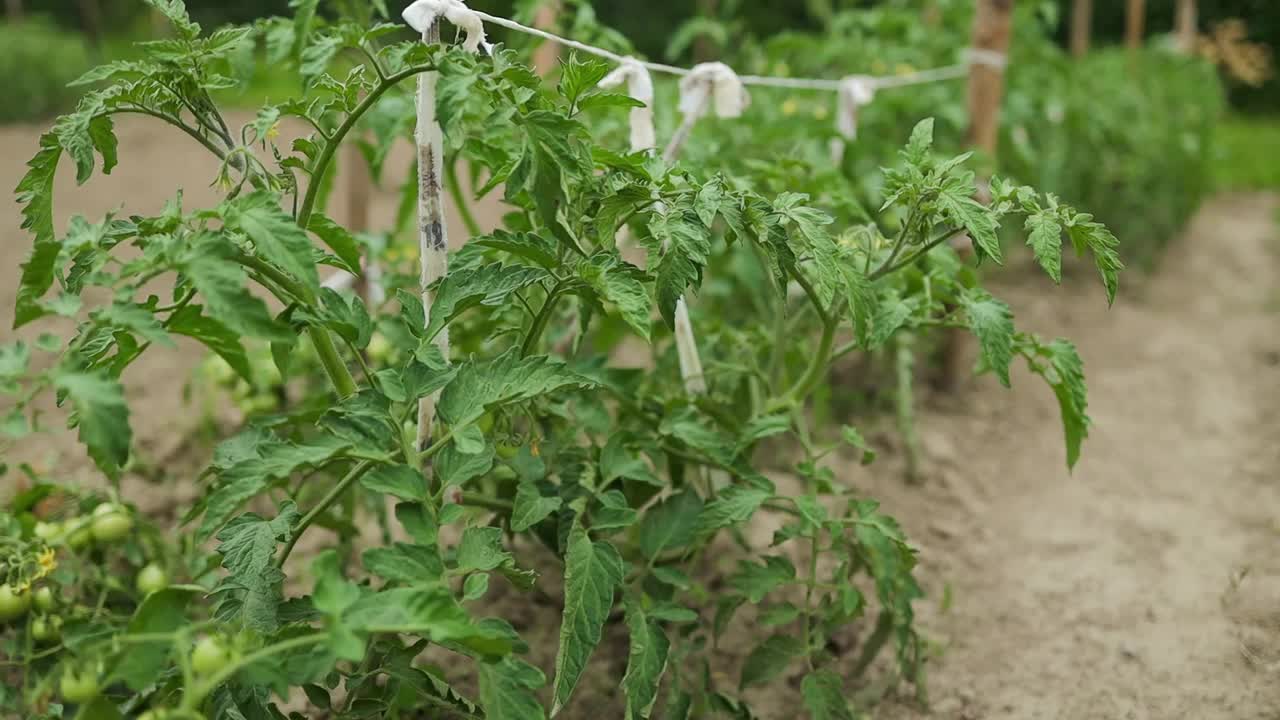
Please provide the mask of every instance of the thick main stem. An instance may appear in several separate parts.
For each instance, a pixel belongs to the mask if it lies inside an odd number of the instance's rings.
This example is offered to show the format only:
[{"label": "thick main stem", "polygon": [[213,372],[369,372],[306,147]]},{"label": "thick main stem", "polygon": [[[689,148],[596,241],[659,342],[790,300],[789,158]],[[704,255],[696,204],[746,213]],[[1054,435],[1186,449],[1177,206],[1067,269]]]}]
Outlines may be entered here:
[{"label": "thick main stem", "polygon": [[[417,97],[417,125],[415,137],[417,146],[419,193],[418,211],[420,251],[420,288],[427,319],[435,298],[430,286],[446,274],[448,245],[447,228],[442,199],[441,178],[443,174],[443,134],[436,115],[436,90],[439,74],[434,70],[420,75]],[[439,392],[420,398],[418,412],[418,447],[423,450],[429,445]],[[433,340],[447,360],[449,348],[448,328],[444,328]],[[439,44],[440,34],[438,21],[423,33],[423,43]]]}]

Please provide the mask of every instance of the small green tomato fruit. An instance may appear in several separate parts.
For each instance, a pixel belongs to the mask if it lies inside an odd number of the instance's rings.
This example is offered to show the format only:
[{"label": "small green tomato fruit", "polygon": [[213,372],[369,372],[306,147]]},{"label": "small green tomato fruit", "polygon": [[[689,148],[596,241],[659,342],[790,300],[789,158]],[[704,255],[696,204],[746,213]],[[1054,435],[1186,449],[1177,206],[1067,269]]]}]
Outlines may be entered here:
[{"label": "small green tomato fruit", "polygon": [[110,543],[121,540],[128,536],[133,526],[133,521],[127,510],[121,506],[105,502],[94,509],[91,527],[92,537],[99,542]]},{"label": "small green tomato fruit", "polygon": [[76,670],[69,667],[64,670],[60,683],[60,691],[64,699],[71,703],[78,704],[84,704],[94,699],[98,694],[100,688],[96,675],[90,671]]},{"label": "small green tomato fruit", "polygon": [[57,603],[52,590],[49,586],[44,586],[36,590],[33,596],[34,606],[42,612],[48,612],[54,608]]},{"label": "small green tomato fruit", "polygon": [[12,586],[4,583],[0,588],[0,622],[8,622],[19,618],[25,615],[31,605],[31,596],[29,591],[19,591]]},{"label": "small green tomato fruit", "polygon": [[31,630],[32,638],[38,642],[47,643],[55,642],[60,638],[63,622],[60,616],[55,615],[51,616],[41,616],[36,618],[32,621]]},{"label": "small green tomato fruit", "polygon": [[155,563],[151,563],[140,570],[136,579],[136,588],[145,595],[160,591],[168,586],[168,579],[167,575],[161,566]]},{"label": "small green tomato fruit", "polygon": [[226,666],[231,660],[231,653],[222,640],[216,637],[207,636],[200,639],[196,644],[192,652],[191,659],[192,668],[197,674],[207,676],[216,673]]}]

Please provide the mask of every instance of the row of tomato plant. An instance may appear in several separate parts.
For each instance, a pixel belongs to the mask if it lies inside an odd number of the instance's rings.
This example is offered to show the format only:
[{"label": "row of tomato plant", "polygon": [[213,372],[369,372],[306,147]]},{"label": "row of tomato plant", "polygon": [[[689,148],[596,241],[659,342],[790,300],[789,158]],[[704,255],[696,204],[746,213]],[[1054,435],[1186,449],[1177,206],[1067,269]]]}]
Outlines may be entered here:
[{"label": "row of tomato plant", "polygon": [[[39,399],[52,392],[106,480],[104,491],[36,482],[0,515],[0,647],[8,676],[0,706],[25,717],[142,718],[416,717],[542,718],[568,709],[608,630],[625,627],[626,669],[603,694],[626,718],[751,717],[750,692],[799,672],[799,701],[813,718],[853,718],[852,689],[885,650],[891,675],[919,684],[927,652],[913,620],[916,554],[893,519],[841,475],[841,458],[875,456],[855,427],[817,427],[810,403],[840,359],[938,328],[971,331],[984,369],[1008,386],[1015,359],[1046,380],[1061,405],[1068,464],[1074,464],[1089,425],[1081,360],[1070,343],[1015,330],[1012,314],[948,242],[967,235],[979,263],[1002,261],[999,227],[1021,227],[1037,262],[1059,281],[1064,240],[1096,261],[1110,300],[1120,266],[1113,235],[1089,216],[1031,188],[995,179],[989,206],[978,203],[968,156],[936,153],[931,119],[916,125],[870,203],[833,180],[842,170],[804,157],[673,164],[618,149],[617,131],[635,100],[597,88],[609,67],[569,57],[552,88],[503,47],[478,57],[453,47],[396,40],[397,25],[326,21],[305,1],[294,16],[204,33],[177,0],[149,0],[173,25],[173,38],[142,45],[144,59],[101,66],[82,80],[96,87],[45,135],[18,192],[35,247],[21,274],[17,326],[57,315],[76,319],[75,332],[0,349],[0,381],[16,402],[4,425],[11,439],[40,430]],[[510,210],[498,231],[470,233],[424,307],[411,247],[399,233],[355,235],[323,211],[338,148],[360,135],[377,176],[390,145],[412,129],[414,79],[438,72],[438,107],[450,161],[477,173],[478,196],[500,191]],[[141,515],[120,490],[134,455],[123,376],[143,353],[163,352],[176,335],[203,342],[247,388],[307,385],[308,393],[283,393],[217,446],[176,537]],[[127,113],[170,125],[220,159],[218,204],[190,209],[179,194],[158,214],[74,218],[62,233],[53,226],[53,182],[61,159],[71,160],[80,182],[117,164],[113,119]],[[305,90],[234,130],[214,99],[254,61],[295,64]],[[556,603],[560,618],[553,663],[539,667],[511,617],[491,616],[491,584]],[[690,298],[709,390],[692,395],[681,380],[671,332],[679,298]],[[358,272],[367,253],[384,265],[388,301],[375,305],[322,286],[320,266]],[[721,638],[759,632],[732,682],[719,664]],[[436,427],[422,445],[415,426],[419,399],[438,394]],[[747,530],[762,513],[779,519],[768,547],[754,545]],[[614,239],[623,227],[648,257],[628,263]],[[621,358],[632,337],[648,348],[643,370]],[[277,139],[290,122],[307,130],[286,147]],[[361,524],[379,528],[379,541],[360,540]],[[418,184],[405,182],[408,208]],[[449,355],[434,341],[447,331]],[[143,289],[166,282],[164,297]]]}]

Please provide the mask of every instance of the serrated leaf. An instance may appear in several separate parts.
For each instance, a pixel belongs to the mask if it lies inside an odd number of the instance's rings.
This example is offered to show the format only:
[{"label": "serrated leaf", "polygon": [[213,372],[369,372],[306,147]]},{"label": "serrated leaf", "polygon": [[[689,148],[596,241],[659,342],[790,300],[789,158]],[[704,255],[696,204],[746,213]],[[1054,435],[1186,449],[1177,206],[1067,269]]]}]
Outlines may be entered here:
[{"label": "serrated leaf", "polygon": [[639,598],[628,596],[625,604],[629,641],[628,663],[621,684],[626,703],[624,716],[626,720],[644,719],[650,716],[666,666],[669,649],[669,641],[661,626],[647,616]]},{"label": "serrated leaf", "polygon": [[[127,635],[163,634],[172,632],[187,623],[184,612],[186,605],[199,590],[187,586],[183,587],[169,587],[146,595],[129,622]],[[112,677],[119,679],[136,692],[140,692],[155,682],[155,678],[168,666],[173,648],[173,641],[166,640],[152,643],[130,642],[128,661],[119,665],[112,673]]]},{"label": "serrated leaf", "polygon": [[90,456],[101,470],[110,477],[118,477],[119,471],[129,457],[132,434],[129,422],[130,410],[124,398],[123,389],[118,381],[101,371],[93,372],[60,372],[55,378],[55,386],[67,395],[76,412],[80,440],[87,448]]},{"label": "serrated leaf", "polygon": [[720,529],[746,522],[763,503],[772,496],[772,492],[762,488],[744,485],[734,485],[722,491],[715,500],[705,506],[699,516],[697,530],[700,535],[709,535]]},{"label": "serrated leaf", "polygon": [[505,266],[499,263],[492,263],[474,268],[465,268],[449,273],[437,287],[424,337],[430,340],[465,310],[476,305],[499,307],[513,300],[512,294],[547,277],[547,273],[538,269],[521,266]]},{"label": "serrated leaf", "polygon": [[801,692],[804,704],[809,713],[811,720],[855,720],[848,706],[841,678],[830,670],[822,669],[807,673],[801,684]]},{"label": "serrated leaf", "polygon": [[315,261],[314,248],[306,234],[280,206],[277,198],[268,192],[257,192],[237,199],[223,206],[220,212],[230,227],[239,229],[248,237],[261,257],[277,266],[318,294],[320,286]]},{"label": "serrated leaf", "polygon": [[639,529],[639,545],[642,555],[651,560],[657,557],[664,551],[684,548],[695,539],[703,506],[701,498],[689,488],[679,493],[667,498],[645,513]]},{"label": "serrated leaf", "polygon": [[1007,305],[980,288],[974,288],[963,293],[960,298],[961,304],[965,311],[969,328],[978,337],[983,364],[994,372],[1005,387],[1010,387],[1009,366],[1012,360],[1014,329],[1011,311]]},{"label": "serrated leaf", "polygon": [[327,245],[344,264],[347,271],[352,273],[359,274],[362,266],[361,259],[362,252],[359,243],[351,232],[324,214],[316,212],[310,217],[308,229]]},{"label": "serrated leaf", "polygon": [[739,684],[740,688],[745,688],[767,684],[781,674],[791,662],[805,653],[805,645],[803,640],[794,636],[774,635],[752,649],[744,662]]},{"label": "serrated leaf", "polygon": [[416,585],[440,580],[444,572],[444,566],[436,547],[397,543],[391,546],[377,547],[365,551],[362,556],[362,563],[369,572],[390,581]]},{"label": "serrated leaf", "polygon": [[453,380],[443,389],[438,406],[438,413],[443,420],[451,425],[468,424],[477,419],[490,407],[522,401],[568,387],[587,388],[596,386],[595,381],[568,369],[563,363],[541,356],[521,358],[517,349],[513,348],[504,354],[490,360],[472,360],[461,366]]},{"label": "serrated leaf", "polygon": [[457,568],[462,571],[490,571],[512,562],[512,555],[502,547],[502,529],[495,527],[470,527],[465,530],[457,550]]},{"label": "serrated leaf", "polygon": [[741,560],[738,572],[729,579],[729,585],[753,603],[759,603],[770,592],[796,579],[796,569],[788,559],[782,556],[767,556],[761,564]]},{"label": "serrated leaf", "polygon": [[544,720],[545,712],[534,691],[545,684],[545,677],[539,669],[518,658],[505,658],[500,662],[479,664],[480,703],[484,707],[486,720]]},{"label": "serrated leaf", "polygon": [[220,543],[216,552],[222,557],[221,564],[229,573],[220,581],[214,593],[220,598],[217,615],[225,619],[236,618],[247,628],[266,634],[274,632],[278,627],[278,607],[282,598],[281,586],[285,575],[273,564],[278,541],[286,540],[300,515],[291,501],[282,505],[276,518],[268,520],[251,513],[239,516],[226,525],[216,536]]},{"label": "serrated leaf", "polygon": [[209,315],[229,328],[244,335],[272,341],[292,341],[297,338],[290,330],[275,321],[262,300],[249,293],[245,286],[247,274],[235,260],[233,246],[225,237],[211,234],[202,234],[192,245],[181,261],[181,269],[204,299]]},{"label": "serrated leaf", "polygon": [[299,470],[324,464],[349,448],[349,444],[335,437],[319,437],[311,445],[301,445],[275,440],[263,442],[252,450],[252,454],[225,468],[217,468],[218,484],[208,495],[205,505],[205,517],[196,534],[197,539],[202,542],[206,539],[248,500],[265,491],[273,481],[284,478]]},{"label": "serrated leaf", "polygon": [[565,600],[555,664],[556,671],[551,715],[555,716],[567,703],[590,657],[600,640],[603,626],[612,607],[615,591],[623,579],[624,563],[617,550],[606,541],[592,541],[585,529],[575,522],[569,534],[565,559]]},{"label": "serrated leaf", "polygon": [[1098,223],[1089,221],[1082,221],[1073,224],[1068,231],[1077,253],[1081,255],[1086,248],[1093,253],[1096,265],[1103,280],[1109,304],[1113,303],[1118,289],[1118,275],[1123,266],[1118,253],[1119,241],[1106,227]]},{"label": "serrated leaf", "polygon": [[202,314],[203,307],[199,305],[189,305],[173,313],[166,321],[168,332],[193,338],[203,344],[223,359],[239,375],[247,381],[252,382],[252,373],[246,353],[238,335],[220,321]]},{"label": "serrated leaf", "polygon": [[650,335],[650,315],[651,307],[648,294],[643,283],[644,273],[615,255],[602,253],[593,256],[579,266],[579,275],[603,300],[615,306],[619,313],[631,328],[647,341]]},{"label": "serrated leaf", "polygon": [[939,193],[936,203],[951,225],[964,229],[971,239],[980,259],[988,257],[998,264],[1002,263],[1002,254],[997,234],[998,224],[989,209],[971,197],[959,194],[957,190],[948,188]]},{"label": "serrated leaf", "polygon": [[1038,370],[1050,385],[1058,399],[1064,431],[1068,469],[1072,469],[1079,459],[1082,442],[1087,437],[1091,420],[1087,414],[1087,394],[1082,361],[1075,347],[1068,341],[1059,339],[1040,349],[1049,356],[1050,366]]},{"label": "serrated leaf", "polygon": [[364,475],[360,480],[361,485],[370,491],[388,494],[400,499],[421,502],[427,499],[426,481],[421,472],[406,465],[398,464],[396,465],[381,465]]},{"label": "serrated leaf", "polygon": [[1025,223],[1025,228],[1028,232],[1027,242],[1040,265],[1055,283],[1061,283],[1061,242],[1062,226],[1054,212],[1043,210],[1027,217]]},{"label": "serrated leaf", "polygon": [[63,151],[54,133],[46,133],[40,137],[40,150],[27,164],[28,170],[16,188],[17,200],[22,206],[22,229],[30,231],[34,235],[33,249],[22,269],[15,310],[14,329],[20,327],[44,314],[36,302],[52,287],[59,246],[54,231],[52,208],[56,167]]},{"label": "serrated leaf", "polygon": [[562,501],[560,497],[554,496],[544,496],[536,484],[532,482],[522,482],[518,487],[514,502],[514,508],[511,515],[511,529],[515,532],[522,532],[534,526],[549,516],[561,507]]}]

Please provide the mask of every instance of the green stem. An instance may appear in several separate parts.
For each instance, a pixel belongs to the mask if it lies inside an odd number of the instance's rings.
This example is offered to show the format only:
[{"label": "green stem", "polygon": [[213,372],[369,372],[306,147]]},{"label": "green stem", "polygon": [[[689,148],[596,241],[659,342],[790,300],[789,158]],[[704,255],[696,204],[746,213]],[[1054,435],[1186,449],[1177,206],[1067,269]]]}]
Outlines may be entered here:
[{"label": "green stem", "polygon": [[498,512],[509,514],[514,510],[514,502],[491,497],[480,493],[468,492],[461,493],[461,505],[478,507]]},{"label": "green stem", "polygon": [[813,356],[811,361],[804,374],[781,400],[781,407],[774,408],[794,407],[802,403],[807,396],[824,376],[830,360],[837,323],[834,317],[828,316],[824,318],[823,330],[818,350]]},{"label": "green stem", "polygon": [[791,273],[796,282],[801,286],[821,320],[826,324],[830,321],[829,313],[823,307],[820,299],[815,289],[804,274],[798,269],[793,269]]},{"label": "green stem", "polygon": [[196,687],[185,694],[179,712],[190,712],[200,705],[207,695],[242,669],[257,662],[282,652],[323,642],[329,638],[329,634],[321,632],[292,638],[260,649],[228,664]]},{"label": "green stem", "polygon": [[455,157],[454,162],[445,163],[445,179],[448,190],[470,236],[475,237],[483,234],[482,230],[471,209],[470,204],[464,194],[458,177],[456,165],[457,160]]},{"label": "green stem", "polygon": [[415,66],[387,77],[376,86],[347,117],[339,128],[329,138],[312,168],[310,180],[296,219],[298,225],[306,230],[312,215],[320,187],[335,154],[345,137],[359,120],[380,98],[389,89],[402,80],[420,73],[435,70],[434,66]]},{"label": "green stem", "polygon": [[915,252],[896,264],[892,263],[894,257],[892,256],[868,277],[871,281],[911,265],[924,256],[935,247],[964,231],[962,227],[945,232],[931,240]]},{"label": "green stem", "polygon": [[528,356],[545,329],[555,305],[559,298],[561,285],[558,281],[548,295],[538,314],[535,318],[521,346],[521,357]]},{"label": "green stem", "polygon": [[[308,334],[324,369],[340,398],[345,399],[355,394],[357,387],[349,369],[343,361],[331,336],[325,328],[317,326],[308,326]],[[237,259],[243,265],[256,271],[270,279],[288,293],[304,303],[314,306],[317,302],[315,294],[307,287],[260,258],[242,253]]]},{"label": "green stem", "polygon": [[289,540],[283,549],[276,562],[276,567],[282,567],[302,535],[310,525],[338,499],[342,494],[374,465],[373,461],[365,460],[356,465],[336,484],[329,491],[316,506],[311,509],[298,523],[291,531]]},{"label": "green stem", "polygon": [[122,107],[112,109],[102,113],[102,116],[131,113],[150,116],[164,121],[183,131],[197,141],[221,160],[226,160],[226,153],[210,140],[186,124],[166,114],[139,107]]}]

